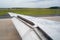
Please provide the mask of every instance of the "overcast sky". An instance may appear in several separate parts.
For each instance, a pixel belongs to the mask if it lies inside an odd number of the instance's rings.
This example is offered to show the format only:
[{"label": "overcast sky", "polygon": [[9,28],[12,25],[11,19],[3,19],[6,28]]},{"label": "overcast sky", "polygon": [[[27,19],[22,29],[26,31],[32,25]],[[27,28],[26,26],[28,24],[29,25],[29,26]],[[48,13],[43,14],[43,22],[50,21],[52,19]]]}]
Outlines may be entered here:
[{"label": "overcast sky", "polygon": [[60,6],[60,0],[0,0],[0,8],[5,8],[9,7],[7,8],[12,7],[23,7],[26,8],[24,7],[29,8],[45,8],[53,6]]}]

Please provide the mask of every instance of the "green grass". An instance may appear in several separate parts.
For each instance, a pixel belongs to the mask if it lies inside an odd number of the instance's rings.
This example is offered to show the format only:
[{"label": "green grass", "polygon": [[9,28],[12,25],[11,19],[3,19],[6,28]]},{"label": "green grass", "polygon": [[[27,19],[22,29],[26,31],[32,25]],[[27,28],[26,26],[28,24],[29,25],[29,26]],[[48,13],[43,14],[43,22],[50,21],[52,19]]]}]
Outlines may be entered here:
[{"label": "green grass", "polygon": [[49,9],[37,8],[23,8],[19,9],[0,9],[0,15],[3,15],[9,13],[7,12],[12,12],[20,14],[29,15],[35,16],[46,15],[51,15],[60,14],[60,9]]}]

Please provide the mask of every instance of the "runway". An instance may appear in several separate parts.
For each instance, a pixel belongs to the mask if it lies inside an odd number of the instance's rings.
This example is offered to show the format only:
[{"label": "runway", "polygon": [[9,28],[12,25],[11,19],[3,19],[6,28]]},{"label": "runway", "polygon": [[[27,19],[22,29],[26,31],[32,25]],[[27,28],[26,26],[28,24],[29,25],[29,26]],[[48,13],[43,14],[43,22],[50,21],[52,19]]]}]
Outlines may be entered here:
[{"label": "runway", "polygon": [[14,25],[15,24],[13,24],[11,19],[0,19],[0,40],[21,40],[21,36],[20,38],[19,34],[16,29]]}]

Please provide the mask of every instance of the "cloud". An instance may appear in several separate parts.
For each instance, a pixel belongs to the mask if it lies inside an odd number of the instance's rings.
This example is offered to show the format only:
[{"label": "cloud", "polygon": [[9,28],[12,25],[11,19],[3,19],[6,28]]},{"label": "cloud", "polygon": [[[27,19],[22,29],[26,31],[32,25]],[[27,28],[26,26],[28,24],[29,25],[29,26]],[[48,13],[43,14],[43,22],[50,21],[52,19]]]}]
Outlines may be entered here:
[{"label": "cloud", "polygon": [[56,0],[52,1],[47,1],[37,2],[37,7],[45,8],[53,6],[60,6],[60,2],[58,1],[54,1]]},{"label": "cloud", "polygon": [[60,6],[60,0],[0,0],[0,7],[23,7],[36,8],[45,8],[53,6]]}]

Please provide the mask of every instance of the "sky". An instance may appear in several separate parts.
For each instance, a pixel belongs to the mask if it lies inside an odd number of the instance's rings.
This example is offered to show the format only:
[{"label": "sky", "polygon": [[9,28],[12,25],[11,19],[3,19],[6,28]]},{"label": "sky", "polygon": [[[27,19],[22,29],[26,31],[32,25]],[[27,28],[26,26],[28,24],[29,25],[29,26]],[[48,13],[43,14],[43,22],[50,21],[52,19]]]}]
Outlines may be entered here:
[{"label": "sky", "polygon": [[46,8],[54,6],[60,6],[60,0],[0,0],[0,8],[9,8],[16,7],[29,8]]}]

